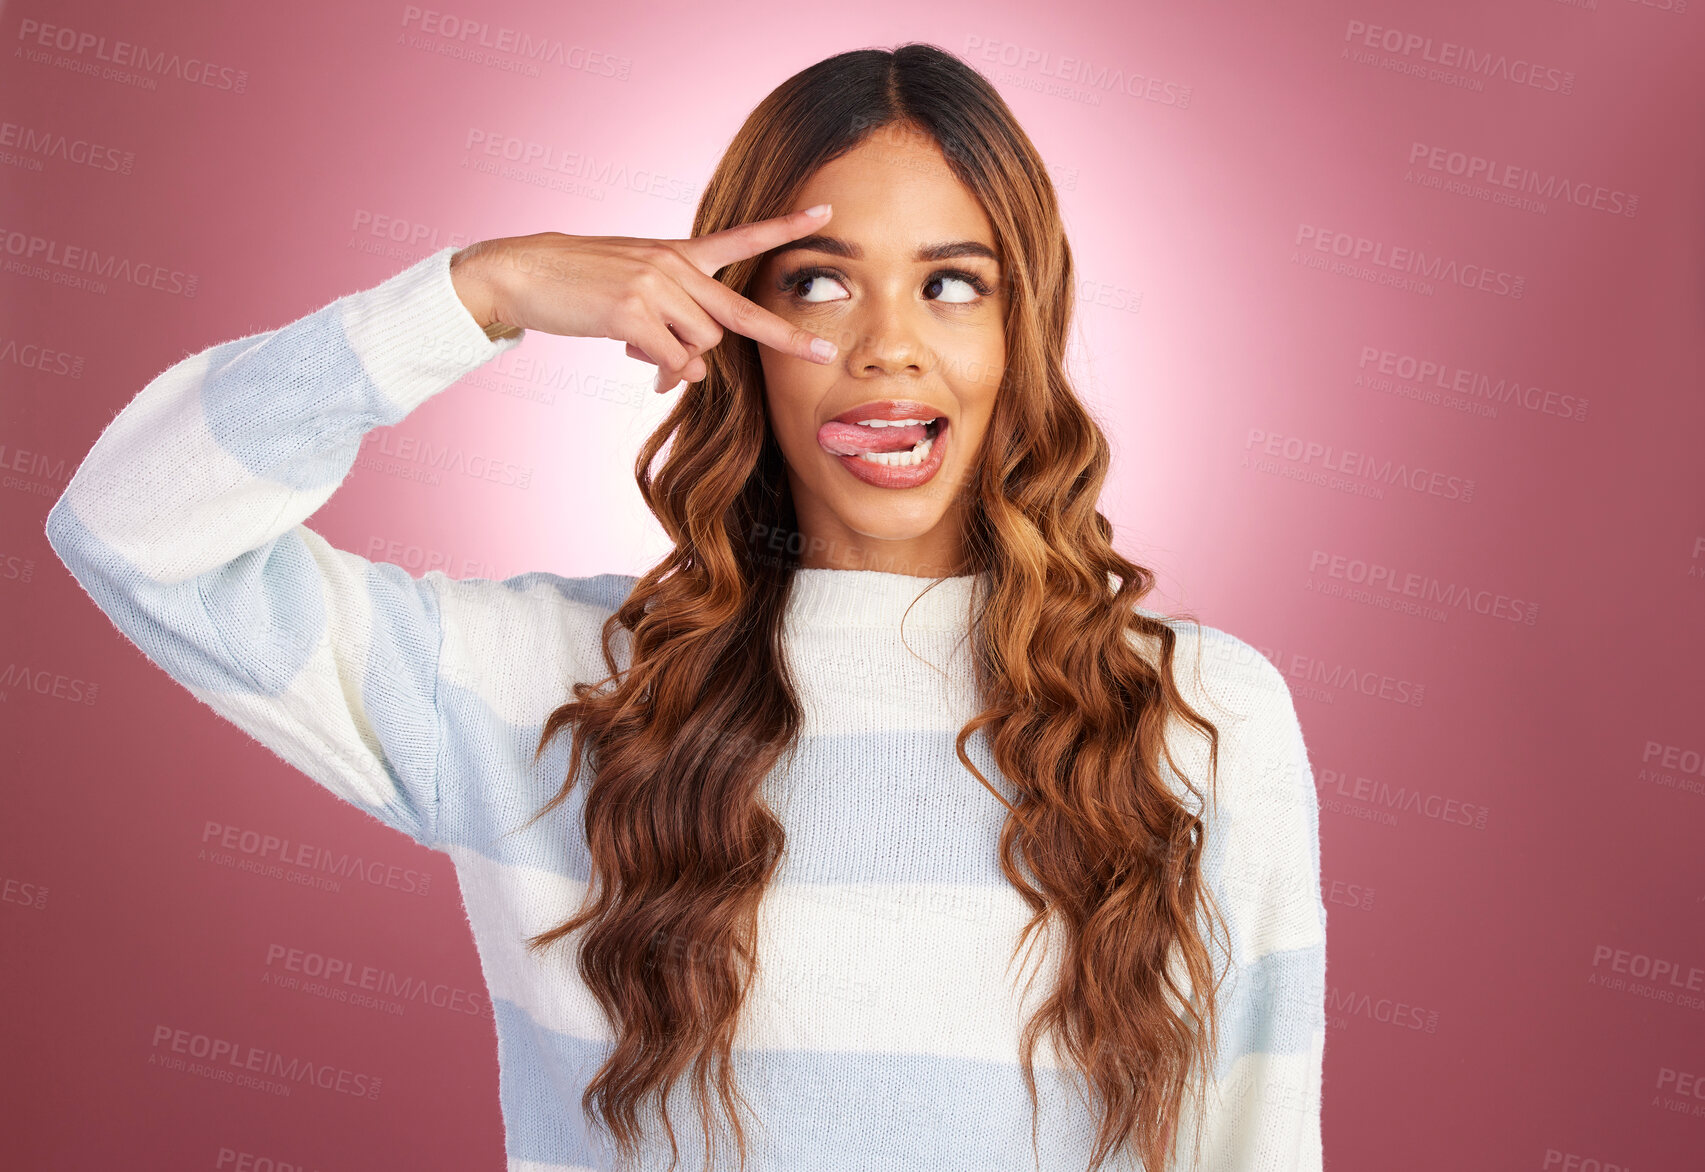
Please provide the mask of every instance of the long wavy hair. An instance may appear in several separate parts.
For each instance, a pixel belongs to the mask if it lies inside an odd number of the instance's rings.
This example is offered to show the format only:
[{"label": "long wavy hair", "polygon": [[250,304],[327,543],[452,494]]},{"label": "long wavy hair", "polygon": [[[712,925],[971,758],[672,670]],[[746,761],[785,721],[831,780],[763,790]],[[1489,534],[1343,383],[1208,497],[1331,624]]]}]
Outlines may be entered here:
[{"label": "long wavy hair", "polygon": [[[972,67],[934,44],[913,43],[837,54],[791,76],[752,111],[706,186],[692,227],[695,236],[786,213],[812,173],[879,130],[928,136],[989,215],[1005,264],[1007,361],[987,434],[964,486],[968,572],[987,574],[988,591],[971,624],[980,711],[956,735],[957,758],[1009,810],[999,838],[1000,867],[1034,912],[1013,952],[1051,917],[1066,934],[1056,987],[1021,1031],[1021,1066],[1036,1120],[1035,1046],[1046,1033],[1090,1084],[1100,1114],[1090,1172],[1127,1147],[1158,1171],[1172,1158],[1186,1090],[1204,1085],[1217,1047],[1215,969],[1206,939],[1219,914],[1201,872],[1206,823],[1167,782],[1162,759],[1192,795],[1162,732],[1177,717],[1207,736],[1209,775],[1217,773],[1219,730],[1185,701],[1173,678],[1174,627],[1137,607],[1155,576],[1112,548],[1113,526],[1096,508],[1110,458],[1109,444],[1062,372],[1074,294],[1074,266],[1044,162],[995,89]],[[780,643],[795,559],[760,551],[764,536],[797,527],[782,454],[768,426],[757,344],[729,330],[636,458],[636,482],[675,548],[640,578],[602,630],[607,676],[550,713],[534,761],[561,730],[574,730],[567,781],[534,819],[568,799],[585,754],[592,765],[583,814],[593,878],[578,913],[527,942],[538,951],[579,932],[578,972],[612,1024],[614,1047],[585,1090],[581,1110],[615,1137],[619,1159],[637,1159],[641,1108],[655,1099],[678,1163],[669,1091],[688,1071],[709,1154],[712,1091],[731,1122],[743,1170],[748,1148],[730,1056],[754,963],[759,906],[784,848],[784,828],[761,794],[762,781],[796,739],[803,719]],[[964,745],[980,730],[1019,800],[1010,803],[971,762]],[[761,256],[723,267],[715,278],[746,295]],[[629,633],[631,665],[621,670],[613,645],[619,630]]]}]

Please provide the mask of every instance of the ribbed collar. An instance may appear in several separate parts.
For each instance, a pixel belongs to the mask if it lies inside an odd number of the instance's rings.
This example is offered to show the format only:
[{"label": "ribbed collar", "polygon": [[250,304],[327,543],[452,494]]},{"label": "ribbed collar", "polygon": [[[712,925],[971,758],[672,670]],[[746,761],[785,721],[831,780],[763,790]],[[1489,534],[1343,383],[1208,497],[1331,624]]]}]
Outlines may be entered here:
[{"label": "ribbed collar", "polygon": [[989,574],[950,577],[939,580],[882,571],[798,568],[794,571],[788,603],[788,622],[806,628],[860,627],[900,630],[903,616],[905,629],[965,630],[968,624],[974,596],[979,603],[988,583]]}]

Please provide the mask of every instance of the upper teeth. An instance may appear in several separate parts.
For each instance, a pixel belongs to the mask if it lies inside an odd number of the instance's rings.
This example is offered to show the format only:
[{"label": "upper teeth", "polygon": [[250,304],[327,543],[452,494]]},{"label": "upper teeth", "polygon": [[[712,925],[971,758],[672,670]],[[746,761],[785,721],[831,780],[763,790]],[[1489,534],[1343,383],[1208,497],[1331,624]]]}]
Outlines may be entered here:
[{"label": "upper teeth", "polygon": [[927,419],[911,419],[893,420],[871,419],[858,421],[859,425],[873,427],[905,426],[909,425],[926,424],[934,421],[934,417]]}]

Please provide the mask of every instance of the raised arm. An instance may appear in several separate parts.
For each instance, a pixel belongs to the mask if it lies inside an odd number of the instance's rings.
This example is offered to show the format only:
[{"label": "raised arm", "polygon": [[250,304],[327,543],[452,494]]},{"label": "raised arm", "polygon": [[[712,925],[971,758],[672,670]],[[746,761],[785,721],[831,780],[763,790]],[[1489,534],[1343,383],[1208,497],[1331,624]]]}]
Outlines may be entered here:
[{"label": "raised arm", "polygon": [[422,402],[521,340],[523,330],[624,340],[630,353],[660,366],[660,389],[705,376],[702,354],[721,341],[723,326],[814,361],[812,334],[750,302],[711,276],[726,265],[816,229],[825,216],[795,213],[681,241],[542,233],[441,250],[375,287],[347,295],[282,328],[216,345],[175,364],[152,380],[105,429],[48,515],[46,533],[52,548],[118,629],[192,694],[328,789],[427,846],[438,843],[443,726],[438,685],[446,630],[443,605],[470,593],[438,570],[416,579],[401,568],[336,549],[303,523],[342,483],[370,429],[397,423]]},{"label": "raised arm", "polygon": [[435,687],[441,631],[436,570],[422,579],[333,547],[303,523],[343,482],[369,429],[391,425],[471,370],[521,341],[520,335],[492,341],[455,291],[447,247],[370,289],[349,294],[282,328],[229,341],[183,359],[152,379],[106,427],[47,516],[46,534],[54,550],[118,629],[192,694],[328,789],[424,844],[435,838],[439,750]]}]

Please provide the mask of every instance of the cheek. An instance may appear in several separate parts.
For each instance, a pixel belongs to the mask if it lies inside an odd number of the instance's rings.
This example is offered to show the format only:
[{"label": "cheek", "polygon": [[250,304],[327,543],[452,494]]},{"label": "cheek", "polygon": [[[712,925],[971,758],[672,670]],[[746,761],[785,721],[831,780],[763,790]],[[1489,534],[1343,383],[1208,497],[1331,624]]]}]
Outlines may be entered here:
[{"label": "cheek", "polygon": [[1006,352],[998,329],[992,336],[979,339],[978,345],[967,347],[961,354],[957,382],[958,395],[970,413],[984,419],[990,414],[1004,377]]},{"label": "cheek", "polygon": [[808,364],[760,350],[765,404],[771,430],[786,452],[815,443],[814,410],[821,395],[815,388],[815,369],[798,369]]}]

